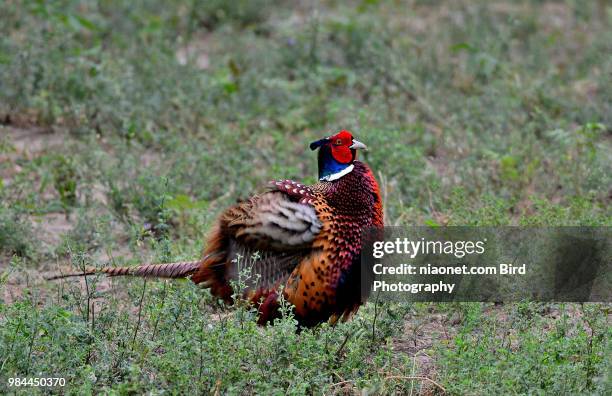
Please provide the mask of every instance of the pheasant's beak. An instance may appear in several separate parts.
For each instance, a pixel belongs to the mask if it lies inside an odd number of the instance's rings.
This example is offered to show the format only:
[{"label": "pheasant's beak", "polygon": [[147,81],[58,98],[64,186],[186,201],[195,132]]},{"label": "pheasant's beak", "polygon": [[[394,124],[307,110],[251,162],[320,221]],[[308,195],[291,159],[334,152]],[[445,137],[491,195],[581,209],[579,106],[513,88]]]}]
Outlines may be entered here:
[{"label": "pheasant's beak", "polygon": [[362,149],[365,151],[367,151],[367,146],[364,144],[355,139],[353,139],[352,142],[353,144],[348,148],[353,149]]}]

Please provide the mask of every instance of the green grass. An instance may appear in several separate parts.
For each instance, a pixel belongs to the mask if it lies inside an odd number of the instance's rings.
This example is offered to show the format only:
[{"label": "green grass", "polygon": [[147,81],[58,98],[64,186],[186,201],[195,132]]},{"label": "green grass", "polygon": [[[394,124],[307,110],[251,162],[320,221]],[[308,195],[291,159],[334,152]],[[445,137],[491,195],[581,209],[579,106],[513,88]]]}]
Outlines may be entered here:
[{"label": "green grass", "polygon": [[428,377],[452,394],[605,394],[610,388],[610,304],[512,303],[500,307],[483,304],[366,305],[352,321],[333,328],[325,326],[297,334],[290,315],[273,327],[257,328],[247,307],[226,308],[188,282],[89,279],[87,283],[45,283],[42,275],[85,265],[130,264],[197,258],[209,226],[224,207],[261,189],[269,179],[291,178],[311,183],[316,180],[316,161],[307,143],[345,127],[371,148],[363,157],[375,171],[383,191],[388,225],[611,225],[610,197],[612,153],[612,8],[605,1],[408,1],[404,3],[379,1],[300,3],[291,8],[279,1],[75,1],[6,0],[0,3],[0,336],[0,392],[5,391],[7,376],[66,376],[68,393],[109,392],[276,394],[344,393],[441,393],[440,387],[418,377]]}]

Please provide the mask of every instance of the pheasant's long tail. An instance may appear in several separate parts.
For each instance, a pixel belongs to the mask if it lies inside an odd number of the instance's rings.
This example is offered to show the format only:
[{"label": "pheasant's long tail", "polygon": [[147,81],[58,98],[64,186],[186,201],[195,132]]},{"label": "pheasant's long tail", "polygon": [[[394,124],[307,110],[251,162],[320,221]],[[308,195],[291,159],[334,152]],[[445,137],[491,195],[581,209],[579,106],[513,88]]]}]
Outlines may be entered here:
[{"label": "pheasant's long tail", "polygon": [[128,276],[143,277],[166,278],[185,278],[195,273],[202,263],[201,259],[196,261],[179,262],[163,264],[150,264],[128,267],[115,267],[93,268],[87,268],[84,272],[64,274],[57,275],[45,278],[48,280],[53,280],[71,277],[84,276],[96,274],[105,274],[109,276]]}]

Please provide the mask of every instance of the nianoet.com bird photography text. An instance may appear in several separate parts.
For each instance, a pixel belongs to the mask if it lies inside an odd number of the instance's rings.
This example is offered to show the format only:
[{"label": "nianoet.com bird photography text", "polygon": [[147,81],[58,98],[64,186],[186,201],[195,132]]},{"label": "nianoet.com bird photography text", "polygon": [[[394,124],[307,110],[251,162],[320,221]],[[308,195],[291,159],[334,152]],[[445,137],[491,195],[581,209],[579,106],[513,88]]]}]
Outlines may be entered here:
[{"label": "nianoet.com bird photography text", "polygon": [[0,394],[244,395],[611,395],[612,335],[612,3],[602,0],[297,0],[175,0],[0,0]]},{"label": "nianoet.com bird photography text", "polygon": [[467,227],[455,226],[451,227],[387,227],[382,233],[376,229],[366,231],[361,265],[362,298],[365,302],[372,292],[379,298],[402,301],[457,302],[515,302],[526,300],[545,302],[612,302],[611,284],[612,264],[612,234],[609,227]]}]

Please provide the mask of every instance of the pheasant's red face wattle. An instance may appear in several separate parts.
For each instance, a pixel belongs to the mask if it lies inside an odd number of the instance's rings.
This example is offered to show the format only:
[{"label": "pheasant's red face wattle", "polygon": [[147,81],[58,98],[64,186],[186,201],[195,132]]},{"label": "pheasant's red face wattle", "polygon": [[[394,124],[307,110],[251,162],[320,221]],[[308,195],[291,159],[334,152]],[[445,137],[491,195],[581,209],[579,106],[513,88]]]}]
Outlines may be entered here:
[{"label": "pheasant's red face wattle", "polygon": [[347,164],[351,162],[355,159],[356,155],[356,151],[351,149],[350,147],[353,143],[353,138],[350,132],[344,130],[339,133],[329,138],[330,143],[331,147],[331,152],[334,159],[340,163]]}]

